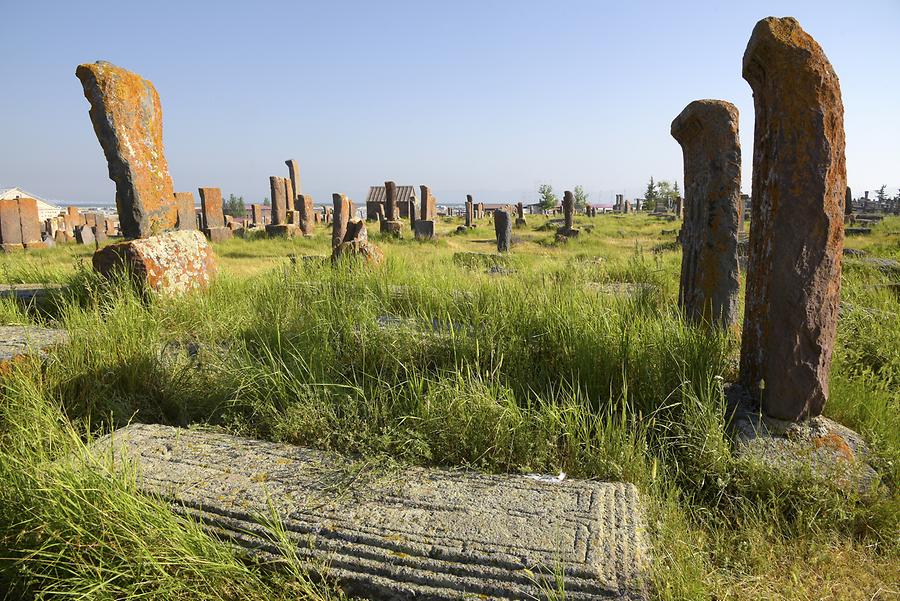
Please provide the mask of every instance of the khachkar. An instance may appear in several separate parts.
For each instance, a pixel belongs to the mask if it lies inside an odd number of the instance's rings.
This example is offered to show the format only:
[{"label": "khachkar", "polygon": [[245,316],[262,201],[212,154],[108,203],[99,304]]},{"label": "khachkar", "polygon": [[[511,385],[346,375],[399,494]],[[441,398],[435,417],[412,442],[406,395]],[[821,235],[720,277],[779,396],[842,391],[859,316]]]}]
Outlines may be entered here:
[{"label": "khachkar", "polygon": [[337,263],[345,259],[362,259],[364,263],[374,265],[380,264],[385,259],[382,251],[368,240],[367,230],[364,221],[353,217],[354,209],[353,204],[344,194],[334,193],[333,198],[332,244],[332,262]]},{"label": "khachkar", "polygon": [[[671,133],[683,149],[685,197],[685,220],[681,230],[682,259],[679,295],[679,304],[689,320],[730,327],[737,321],[739,282],[738,253],[738,229],[741,209],[741,152],[738,134],[738,110],[733,104],[719,100],[699,100],[690,103],[671,124]],[[681,212],[682,200],[680,196],[676,200],[676,214]]]},{"label": "khachkar", "polygon": [[177,210],[177,230],[193,230],[198,229],[197,224],[195,204],[192,192],[174,192]]},{"label": "khachkar", "polygon": [[270,176],[271,212],[271,223],[266,226],[266,232],[270,237],[277,236],[292,236],[296,230],[296,227],[287,223],[287,186],[284,178],[276,176]]},{"label": "khachkar", "polygon": [[76,75],[82,83],[84,94],[91,106],[89,113],[96,134],[107,159],[109,176],[116,184],[116,201],[122,234],[127,238],[142,238],[174,228],[177,223],[177,212],[172,182],[163,150],[162,133],[162,113],[159,95],[151,82],[131,72],[104,61],[82,65],[76,69]]},{"label": "khachkar", "polygon": [[499,209],[494,212],[494,223],[498,252],[503,253],[510,251],[511,241],[512,225],[510,211],[503,209]]},{"label": "khachkar", "polygon": [[575,201],[572,191],[565,191],[562,204],[564,216],[564,225],[557,230],[556,235],[558,240],[562,240],[578,236],[580,230],[574,228],[574,223]]},{"label": "khachkar", "polygon": [[386,234],[398,237],[402,236],[403,223],[400,219],[399,210],[396,197],[396,186],[394,181],[385,181],[385,219],[380,222],[380,230],[382,234]]},{"label": "khachkar", "polygon": [[413,222],[414,235],[416,239],[423,240],[433,239],[434,235],[434,229],[436,214],[436,202],[428,186],[420,185],[421,199],[421,203],[420,218]]},{"label": "khachkar", "polygon": [[840,81],[819,45],[800,26],[794,18],[769,18],[757,23],[743,57],[743,76],[753,89],[756,118],[754,140],[751,231],[740,370],[741,382],[761,404],[766,415],[788,421],[820,415],[828,397],[828,379],[838,316],[846,184],[845,140]]},{"label": "khachkar", "polygon": [[203,234],[212,242],[220,242],[231,238],[233,234],[232,230],[225,226],[225,221],[221,189],[217,188],[199,188],[198,190],[201,201],[201,209],[203,220]]},{"label": "khachkar", "polygon": [[152,83],[131,72],[106,62],[79,65],[76,72],[91,107],[89,112],[95,132],[107,159],[109,176],[116,183],[116,201],[122,234],[128,240],[101,248],[91,257],[94,270],[107,277],[124,272],[130,275],[138,286],[145,290],[176,294],[205,287],[215,275],[214,255],[204,236],[198,231],[169,232],[178,224],[177,204],[162,145],[162,116],[160,99]]}]

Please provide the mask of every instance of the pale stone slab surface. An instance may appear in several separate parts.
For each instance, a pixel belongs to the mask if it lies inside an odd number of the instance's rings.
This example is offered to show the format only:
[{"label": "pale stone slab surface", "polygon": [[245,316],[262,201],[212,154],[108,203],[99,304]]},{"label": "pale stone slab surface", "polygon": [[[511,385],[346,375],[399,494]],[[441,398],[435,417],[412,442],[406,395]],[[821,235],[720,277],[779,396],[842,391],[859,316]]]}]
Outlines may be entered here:
[{"label": "pale stone slab surface", "polygon": [[25,304],[40,301],[48,297],[54,292],[62,289],[64,285],[53,283],[35,283],[33,284],[0,284],[0,298],[9,298]]},{"label": "pale stone slab surface", "polygon": [[[96,443],[95,452],[102,454],[112,450],[119,466],[125,457],[137,467],[138,480],[144,491],[165,497],[177,511],[201,519],[207,530],[271,560],[282,553],[260,522],[278,515],[299,557],[325,569],[347,593],[375,599],[546,599],[545,589],[555,587],[553,572],[564,574],[566,599],[645,599],[642,574],[647,563],[642,514],[635,486],[629,484],[539,479],[526,476],[498,476],[423,468],[377,468],[327,452],[212,433],[154,425],[133,424]],[[549,577],[543,588],[537,583]]]},{"label": "pale stone slab surface", "polygon": [[0,326],[0,365],[27,354],[32,353],[44,354],[45,350],[51,346],[68,341],[68,334],[66,330],[14,325],[15,326]]}]

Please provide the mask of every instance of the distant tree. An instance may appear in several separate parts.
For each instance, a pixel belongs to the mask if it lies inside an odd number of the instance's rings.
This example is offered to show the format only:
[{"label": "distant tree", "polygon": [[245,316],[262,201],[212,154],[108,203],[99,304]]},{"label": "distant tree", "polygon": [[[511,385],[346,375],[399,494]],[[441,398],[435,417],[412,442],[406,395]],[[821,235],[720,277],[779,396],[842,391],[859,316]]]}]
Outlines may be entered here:
[{"label": "distant tree", "polygon": [[677,180],[674,183],[674,192],[676,196],[676,197],[681,196],[681,194]]},{"label": "distant tree", "polygon": [[658,195],[657,186],[652,175],[647,186],[644,197],[644,205],[649,211],[655,210],[658,200]]},{"label": "distant tree", "polygon": [[589,197],[589,194],[585,192],[581,185],[577,185],[574,189],[574,193],[575,207],[579,210],[583,210],[587,205]]},{"label": "distant tree", "polygon": [[543,210],[551,210],[557,207],[558,203],[558,200],[551,187],[549,184],[543,184],[539,186],[538,192],[540,196],[539,205]]},{"label": "distant tree", "polygon": [[882,185],[876,192],[876,196],[879,202],[883,202],[887,200],[886,187],[886,185]]},{"label": "distant tree", "polygon": [[657,183],[657,202],[668,207],[673,205],[676,198],[679,194],[677,187],[677,182],[675,185],[665,180],[663,180]]},{"label": "distant tree", "polygon": [[230,194],[228,199],[223,204],[223,211],[225,215],[229,215],[237,217],[243,217],[247,215],[245,204],[242,196],[237,197],[233,194]]},{"label": "distant tree", "polygon": [[264,197],[262,201],[262,205],[265,206],[272,206],[268,197]]}]

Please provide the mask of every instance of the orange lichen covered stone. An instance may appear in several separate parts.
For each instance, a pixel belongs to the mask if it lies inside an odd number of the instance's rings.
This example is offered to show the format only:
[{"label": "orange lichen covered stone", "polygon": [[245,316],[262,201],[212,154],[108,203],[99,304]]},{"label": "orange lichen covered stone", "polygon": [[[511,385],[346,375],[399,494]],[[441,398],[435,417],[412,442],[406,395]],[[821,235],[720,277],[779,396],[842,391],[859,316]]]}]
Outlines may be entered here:
[{"label": "orange lichen covered stone", "polygon": [[[738,231],[741,209],[741,152],[738,134],[738,109],[730,103],[719,100],[697,100],[689,104],[671,124],[671,134],[683,148],[685,202],[684,223],[679,238],[683,249],[679,295],[679,305],[689,320],[730,327],[737,321],[739,281],[738,252]],[[681,215],[681,198],[676,200],[676,214]]]},{"label": "orange lichen covered stone", "polygon": [[211,247],[201,232],[194,230],[169,232],[147,238],[127,241],[110,245],[94,253],[92,261],[94,270],[108,277],[125,271],[141,289],[175,295],[207,287],[216,274],[215,258]]},{"label": "orange lichen covered stone", "polygon": [[765,414],[779,419],[797,420],[820,415],[828,397],[828,381],[839,308],[841,264],[844,234],[844,198],[846,191],[845,139],[841,93],[838,77],[819,45],[793,18],[769,18],[757,23],[743,57],[743,75],[754,91],[755,116],[751,227],[740,372],[741,383],[760,401]]},{"label": "orange lichen covered stone", "polygon": [[177,212],[172,183],[163,150],[162,129],[162,112],[159,96],[152,83],[136,74],[107,62],[79,65],[76,72],[91,107],[89,112],[94,129],[108,162],[109,177],[116,183],[116,200],[122,234],[127,238],[143,238],[174,228],[177,223]]}]

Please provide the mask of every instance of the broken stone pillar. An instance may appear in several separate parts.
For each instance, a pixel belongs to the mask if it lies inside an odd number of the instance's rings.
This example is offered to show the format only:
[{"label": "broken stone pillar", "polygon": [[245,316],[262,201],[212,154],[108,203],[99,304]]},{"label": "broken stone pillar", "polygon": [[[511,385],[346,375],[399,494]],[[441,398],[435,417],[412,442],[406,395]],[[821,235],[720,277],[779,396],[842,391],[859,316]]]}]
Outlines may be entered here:
[{"label": "broken stone pillar", "polygon": [[313,204],[313,199],[311,195],[300,194],[297,198],[296,203],[297,211],[299,215],[299,226],[303,235],[308,236],[312,235],[313,231],[313,226],[315,222]]},{"label": "broken stone pillar", "polygon": [[194,198],[192,192],[174,192],[177,210],[177,230],[191,230],[196,229],[196,211]]},{"label": "broken stone pillar", "polygon": [[838,314],[844,229],[843,206],[846,189],[845,137],[839,80],[819,44],[792,18],[768,18],[756,24],[743,58],[743,75],[753,89],[755,113],[751,232],[739,379],[769,416],[785,420],[797,420],[820,415],[828,397],[828,381]]},{"label": "broken stone pillar", "polygon": [[510,214],[507,210],[497,209],[494,213],[494,225],[497,244],[498,252],[504,253],[510,251],[511,242],[512,224]]},{"label": "broken stone pillar", "polygon": [[292,213],[295,209],[295,194],[292,182],[290,178],[283,178],[284,186],[285,187],[286,211],[288,214]]},{"label": "broken stone pillar", "polygon": [[292,198],[303,194],[300,175],[299,162],[293,159],[284,161],[288,168],[291,187],[293,191]]},{"label": "broken stone pillar", "polygon": [[24,249],[18,203],[16,199],[7,199],[5,200],[0,200],[0,247],[5,252]]},{"label": "broken stone pillar", "polygon": [[269,236],[291,236],[296,227],[287,223],[287,204],[285,178],[271,175],[270,180],[271,208],[271,224],[266,226],[266,231]]},{"label": "broken stone pillar", "polygon": [[140,290],[173,295],[204,288],[210,283],[216,272],[216,266],[211,246],[201,232],[195,230],[170,232],[148,238],[111,244],[94,253],[92,260],[95,271],[107,277],[124,273],[129,275]]},{"label": "broken stone pillar", "polygon": [[84,245],[95,245],[96,239],[94,235],[92,227],[87,225],[76,226],[75,235],[75,239],[77,243]]},{"label": "broken stone pillar", "polygon": [[164,153],[162,137],[162,114],[159,96],[151,82],[133,73],[104,61],[91,64],[81,64],[76,70],[76,75],[82,84],[85,96],[91,105],[89,113],[94,129],[107,160],[109,176],[116,184],[116,201],[122,234],[127,238],[142,238],[174,228],[177,222],[177,213],[172,183]]},{"label": "broken stone pillar", "polygon": [[[383,252],[368,240],[367,229],[364,220],[351,219],[346,221],[340,231],[342,239],[335,245],[336,233],[333,227],[333,239],[332,262],[336,264],[343,259],[361,259],[366,265],[377,265],[382,263],[384,259]],[[348,206],[344,206],[342,201],[341,215],[347,214]],[[335,223],[339,222],[337,209],[335,215]],[[336,208],[339,199],[335,198]],[[343,195],[334,195],[346,199]]]},{"label": "broken stone pillar", "polygon": [[465,205],[465,227],[470,228],[474,226],[474,204],[473,199],[471,195],[467,195],[467,199]]},{"label": "broken stone pillar", "polygon": [[557,229],[556,236],[557,241],[562,242],[579,235],[580,231],[574,227],[574,222],[575,200],[572,191],[565,191],[563,198],[562,205],[564,217],[564,225]]},{"label": "broken stone pillar", "polygon": [[16,200],[18,207],[22,243],[26,249],[32,249],[45,248],[46,244],[42,241],[39,213],[36,200],[32,198],[19,197]]},{"label": "broken stone pillar", "polygon": [[220,242],[232,238],[233,234],[232,230],[225,226],[225,217],[223,211],[223,204],[221,190],[218,188],[199,188],[199,193],[201,201],[201,209],[204,224],[203,233],[211,242]]},{"label": "broken stone pillar", "polygon": [[852,195],[851,188],[848,186],[846,189],[845,197],[844,212],[845,216],[852,216],[853,212]]},{"label": "broken stone pillar", "polygon": [[344,194],[335,193],[333,196],[333,205],[332,240],[332,251],[345,240],[347,229],[347,225],[350,220],[350,207],[348,198]]},{"label": "broken stone pillar", "polygon": [[255,226],[264,225],[263,220],[263,205],[259,204],[251,204],[251,220]]},{"label": "broken stone pillar", "polygon": [[[672,122],[671,134],[682,146],[684,163],[685,219],[679,238],[683,249],[679,295],[679,305],[689,320],[701,323],[715,324],[727,328],[737,323],[739,280],[738,253],[738,229],[742,207],[741,192],[741,152],[738,133],[738,110],[730,103],[718,100],[699,100],[690,103]],[[676,215],[681,215],[682,197],[676,198]]]},{"label": "broken stone pillar", "polygon": [[682,197],[678,196],[675,200],[674,207],[676,219],[680,220],[684,220],[684,205]]}]

